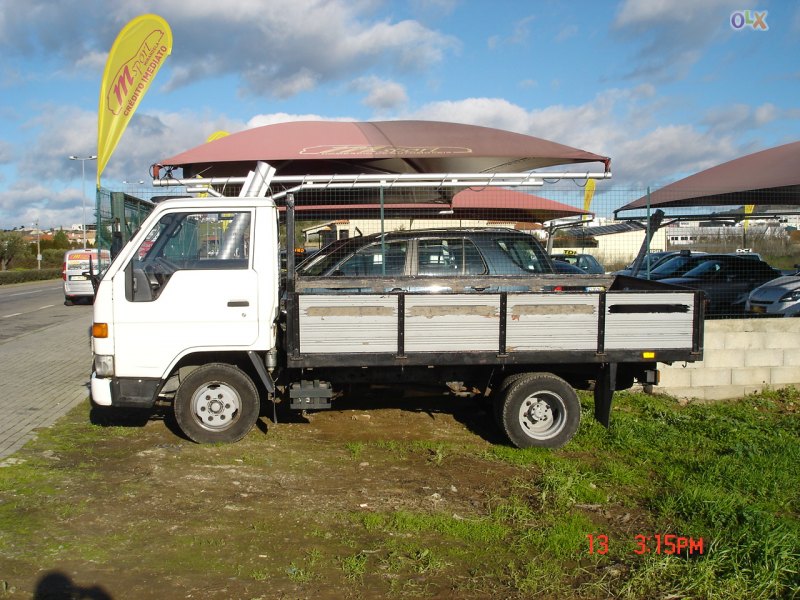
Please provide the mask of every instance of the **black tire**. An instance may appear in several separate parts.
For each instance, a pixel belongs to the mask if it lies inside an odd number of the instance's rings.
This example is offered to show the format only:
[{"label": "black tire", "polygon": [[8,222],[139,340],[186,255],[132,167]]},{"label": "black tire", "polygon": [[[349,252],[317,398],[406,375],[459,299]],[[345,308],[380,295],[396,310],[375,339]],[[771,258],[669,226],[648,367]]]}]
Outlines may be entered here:
[{"label": "black tire", "polygon": [[65,296],[65,300],[64,305],[67,306],[73,306],[74,304],[74,298],[69,296]]},{"label": "black tire", "polygon": [[576,392],[566,381],[550,373],[530,373],[518,378],[508,386],[500,401],[502,405],[502,428],[513,445],[519,448],[536,447],[554,448],[561,447],[569,441],[577,431],[580,421],[580,403]]},{"label": "black tire", "polygon": [[260,411],[260,400],[255,386],[251,378],[237,367],[223,363],[212,363],[200,367],[193,371],[181,382],[174,400],[174,412],[177,423],[183,433],[192,440],[198,443],[226,443],[238,441],[248,433],[257,421]]},{"label": "black tire", "polygon": [[515,382],[521,378],[530,374],[522,372],[510,375],[503,379],[495,393],[494,391],[493,408],[493,415],[498,426],[502,431],[503,427],[503,410],[505,394],[506,390]]}]

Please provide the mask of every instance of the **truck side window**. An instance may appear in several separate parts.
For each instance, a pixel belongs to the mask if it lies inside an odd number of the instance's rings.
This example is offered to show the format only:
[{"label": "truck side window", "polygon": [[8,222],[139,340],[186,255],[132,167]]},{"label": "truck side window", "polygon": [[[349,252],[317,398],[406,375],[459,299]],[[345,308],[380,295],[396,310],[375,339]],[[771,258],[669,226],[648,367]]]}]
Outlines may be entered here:
[{"label": "truck side window", "polygon": [[157,300],[175,272],[183,270],[245,269],[249,267],[251,223],[251,212],[220,213],[216,212],[171,213],[164,215],[148,234],[139,247],[134,258],[126,269],[126,299],[136,302]]}]

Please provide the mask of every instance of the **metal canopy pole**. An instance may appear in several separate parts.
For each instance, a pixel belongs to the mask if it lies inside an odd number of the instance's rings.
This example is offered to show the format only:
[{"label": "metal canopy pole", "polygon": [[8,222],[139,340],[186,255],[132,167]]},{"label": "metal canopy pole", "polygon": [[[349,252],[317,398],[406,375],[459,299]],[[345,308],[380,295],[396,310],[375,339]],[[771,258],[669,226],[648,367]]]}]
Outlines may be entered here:
[{"label": "metal canopy pole", "polygon": [[385,236],[384,203],[384,188],[383,181],[379,190],[380,202],[381,243],[381,255],[382,253],[381,267],[382,275],[386,275],[386,257]]}]

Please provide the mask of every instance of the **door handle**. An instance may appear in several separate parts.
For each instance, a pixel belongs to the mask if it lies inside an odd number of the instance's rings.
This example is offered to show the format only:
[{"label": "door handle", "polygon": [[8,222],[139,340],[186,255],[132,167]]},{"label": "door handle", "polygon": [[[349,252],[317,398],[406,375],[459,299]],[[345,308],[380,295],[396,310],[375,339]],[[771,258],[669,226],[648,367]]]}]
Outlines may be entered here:
[{"label": "door handle", "polygon": [[230,307],[248,307],[249,305],[249,301],[243,300],[232,300],[227,302],[227,306]]}]

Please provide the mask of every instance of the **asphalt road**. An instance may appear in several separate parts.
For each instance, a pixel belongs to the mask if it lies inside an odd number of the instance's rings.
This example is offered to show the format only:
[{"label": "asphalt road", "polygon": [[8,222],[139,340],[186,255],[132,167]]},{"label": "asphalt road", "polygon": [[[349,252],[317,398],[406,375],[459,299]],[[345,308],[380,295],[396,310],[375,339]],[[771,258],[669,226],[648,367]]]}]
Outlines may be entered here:
[{"label": "asphalt road", "polygon": [[88,397],[88,384],[92,360],[88,336],[92,318],[92,306],[88,304],[65,307],[61,280],[44,281],[0,286],[0,379],[3,383],[4,393],[2,400],[3,418],[0,422],[0,459],[9,456],[35,435],[36,428],[48,426]]},{"label": "asphalt road", "polygon": [[65,306],[61,279],[0,286],[0,343],[47,328],[65,321],[79,318],[84,320],[91,319],[91,306],[87,304],[72,306]]}]

